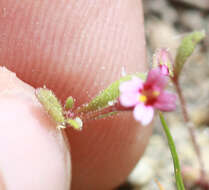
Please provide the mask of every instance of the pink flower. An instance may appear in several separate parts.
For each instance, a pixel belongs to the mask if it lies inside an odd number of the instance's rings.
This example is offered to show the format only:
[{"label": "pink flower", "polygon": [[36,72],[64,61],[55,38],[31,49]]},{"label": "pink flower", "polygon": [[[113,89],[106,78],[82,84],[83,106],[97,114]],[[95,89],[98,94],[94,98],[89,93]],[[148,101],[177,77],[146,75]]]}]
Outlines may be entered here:
[{"label": "pink flower", "polygon": [[166,91],[164,89],[167,83],[167,77],[161,73],[160,69],[156,68],[157,69],[153,69],[148,73],[147,80],[144,82],[140,79],[136,77],[133,77],[132,80],[122,83],[119,88],[120,92],[120,95],[119,100],[121,105],[128,108],[133,108],[133,113],[134,117],[137,121],[141,122],[142,125],[146,125],[150,123],[152,121],[154,114],[154,110],[155,108],[162,111],[173,111],[176,107],[176,95]]},{"label": "pink flower", "polygon": [[173,62],[172,57],[170,53],[167,49],[162,48],[162,49],[157,50],[153,58],[153,62],[154,68],[158,67],[161,71],[163,75],[169,76],[173,76]]}]

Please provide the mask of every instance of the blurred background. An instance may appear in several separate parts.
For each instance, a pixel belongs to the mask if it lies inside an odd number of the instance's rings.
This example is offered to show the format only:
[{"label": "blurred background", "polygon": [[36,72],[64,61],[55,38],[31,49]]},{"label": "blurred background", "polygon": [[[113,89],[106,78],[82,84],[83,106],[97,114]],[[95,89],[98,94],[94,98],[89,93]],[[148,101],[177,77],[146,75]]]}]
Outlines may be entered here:
[{"label": "blurred background", "polygon": [[[143,0],[145,24],[145,30],[147,46],[147,60],[151,66],[152,60],[152,56],[156,49],[161,48],[168,48],[174,57],[181,40],[187,33],[197,30],[205,30],[206,36],[203,42],[198,45],[193,54],[189,59],[184,68],[180,80],[184,95],[186,99],[189,113],[192,121],[195,125],[197,141],[200,147],[206,171],[209,175],[209,0]],[[173,168],[172,159],[158,118],[156,118],[153,135],[143,157],[129,177],[126,184],[122,185],[118,190],[159,190],[156,180],[161,183],[165,190],[175,190],[175,178],[173,174]],[[200,174],[198,161],[192,145],[188,131],[184,123],[179,105],[175,113],[166,114],[165,116],[170,128],[176,144],[180,159],[186,185],[188,190],[198,190],[202,188],[195,186]],[[171,85],[171,90],[173,90]]]}]

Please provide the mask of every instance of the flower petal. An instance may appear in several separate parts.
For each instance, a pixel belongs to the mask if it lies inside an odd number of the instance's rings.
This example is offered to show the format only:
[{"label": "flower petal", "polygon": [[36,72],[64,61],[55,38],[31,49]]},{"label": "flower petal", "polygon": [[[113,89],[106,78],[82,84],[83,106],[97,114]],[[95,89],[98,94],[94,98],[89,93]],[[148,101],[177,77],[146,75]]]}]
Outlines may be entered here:
[{"label": "flower petal", "polygon": [[134,118],[138,121],[144,126],[148,125],[152,120],[154,115],[154,111],[153,107],[149,106],[145,106],[144,104],[139,104],[134,108],[133,115],[134,113]]},{"label": "flower petal", "polygon": [[122,106],[127,107],[131,107],[136,105],[137,103],[138,105],[139,99],[138,101],[139,93],[137,92],[125,92],[121,94],[119,98],[119,100]]},{"label": "flower petal", "polygon": [[165,91],[161,93],[158,98],[157,101],[154,105],[154,107],[162,111],[172,111],[176,109],[176,100],[177,98],[175,94]]},{"label": "flower petal", "polygon": [[168,81],[167,77],[160,72],[162,71],[158,68],[154,68],[156,69],[153,69],[149,71],[147,79],[144,85],[146,89],[146,87],[156,87],[162,89],[165,87]]},{"label": "flower petal", "polygon": [[126,92],[138,92],[141,87],[142,89],[143,81],[137,77],[132,77],[132,79],[128,81],[121,83],[121,86],[120,84],[119,89],[121,93]]},{"label": "flower petal", "polygon": [[167,66],[165,65],[161,65],[160,67],[162,74],[168,76],[169,74],[169,70]]}]

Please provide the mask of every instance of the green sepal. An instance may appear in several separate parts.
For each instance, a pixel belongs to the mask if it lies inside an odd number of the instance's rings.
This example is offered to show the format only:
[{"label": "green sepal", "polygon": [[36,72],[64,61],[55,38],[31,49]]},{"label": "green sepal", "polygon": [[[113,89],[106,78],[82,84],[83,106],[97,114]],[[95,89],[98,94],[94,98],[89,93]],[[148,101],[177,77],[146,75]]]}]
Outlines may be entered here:
[{"label": "green sepal", "polygon": [[146,73],[137,73],[133,75],[129,75],[125,76],[118,80],[114,82],[104,90],[97,96],[87,104],[80,107],[77,111],[77,112],[81,112],[85,113],[98,110],[103,108],[109,105],[107,104],[109,103],[116,100],[119,96],[119,86],[122,82],[130,80],[134,76],[138,77],[143,80],[147,79],[146,78]]},{"label": "green sepal", "polygon": [[82,130],[83,124],[82,120],[78,117],[74,118],[76,119],[72,119],[70,118],[66,120],[66,124],[68,124],[76,130]]},{"label": "green sepal", "polygon": [[65,109],[68,110],[73,108],[74,106],[74,101],[73,97],[69,96],[66,100],[65,105]]},{"label": "green sepal", "polygon": [[196,31],[184,37],[178,49],[177,54],[175,59],[174,70],[174,78],[178,78],[179,75],[183,67],[183,66],[189,57],[193,52],[196,46],[205,36],[205,32],[203,31]]},{"label": "green sepal", "polygon": [[56,123],[61,124],[63,124],[65,122],[65,118],[63,114],[63,111],[62,106],[52,91],[47,89],[48,88],[37,88],[35,92],[36,96],[39,101],[43,106],[48,113]]}]

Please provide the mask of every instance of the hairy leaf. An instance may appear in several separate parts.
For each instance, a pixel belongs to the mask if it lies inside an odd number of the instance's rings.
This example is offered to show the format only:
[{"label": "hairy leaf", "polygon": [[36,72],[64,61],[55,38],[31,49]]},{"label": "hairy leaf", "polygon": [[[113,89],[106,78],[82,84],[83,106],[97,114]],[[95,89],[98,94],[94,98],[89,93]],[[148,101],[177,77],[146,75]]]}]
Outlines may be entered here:
[{"label": "hairy leaf", "polygon": [[199,43],[205,36],[205,32],[203,31],[196,31],[184,37],[178,49],[178,51],[175,59],[174,70],[174,77],[177,79],[184,65],[188,58],[193,52],[198,42]]},{"label": "hairy leaf", "polygon": [[146,75],[145,73],[138,73],[134,75],[128,75],[114,82],[104,90],[97,96],[87,104],[81,107],[77,110],[77,112],[81,112],[86,113],[86,112],[95,111],[99,109],[103,108],[107,106],[114,101],[119,97],[119,86],[122,82],[130,80],[133,76],[135,76],[140,78],[145,81]]},{"label": "hairy leaf", "polygon": [[62,106],[52,91],[47,89],[48,88],[38,88],[35,93],[37,98],[41,104],[42,104],[45,109],[55,122],[61,124],[65,122],[65,118],[64,118]]}]

